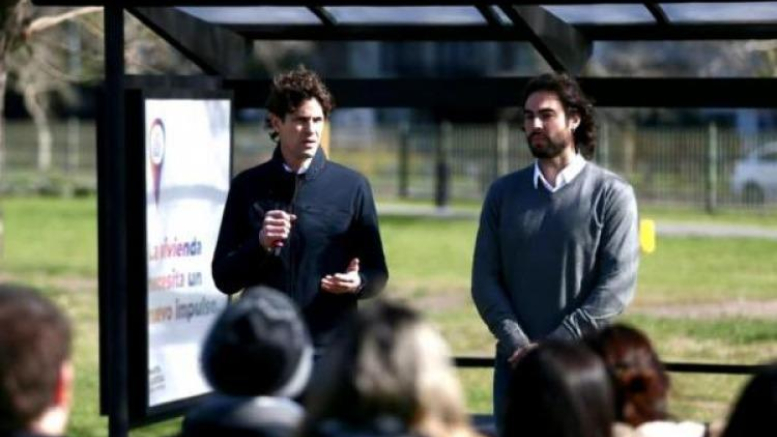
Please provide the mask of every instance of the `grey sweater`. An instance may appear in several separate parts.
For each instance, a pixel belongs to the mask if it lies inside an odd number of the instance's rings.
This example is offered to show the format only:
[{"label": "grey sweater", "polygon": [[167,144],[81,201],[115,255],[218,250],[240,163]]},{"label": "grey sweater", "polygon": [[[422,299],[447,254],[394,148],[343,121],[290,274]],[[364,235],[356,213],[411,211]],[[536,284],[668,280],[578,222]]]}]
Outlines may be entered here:
[{"label": "grey sweater", "polygon": [[499,342],[499,349],[507,355],[531,342],[548,338],[576,339],[589,332],[600,328],[622,312],[634,296],[639,256],[637,206],[632,187],[617,175],[588,162],[578,176],[555,193],[551,193],[541,185],[534,187],[532,166],[500,178],[491,186],[482,210],[474,257],[472,277],[472,296],[479,313]]}]

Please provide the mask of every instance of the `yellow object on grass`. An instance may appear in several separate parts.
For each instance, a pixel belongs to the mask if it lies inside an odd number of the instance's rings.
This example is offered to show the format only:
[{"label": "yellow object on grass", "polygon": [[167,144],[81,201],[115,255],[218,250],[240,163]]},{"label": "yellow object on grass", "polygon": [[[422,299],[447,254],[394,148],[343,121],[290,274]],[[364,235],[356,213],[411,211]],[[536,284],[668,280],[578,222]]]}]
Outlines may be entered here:
[{"label": "yellow object on grass", "polygon": [[650,254],[654,252],[656,248],[656,236],[655,221],[651,219],[641,219],[640,221],[639,232],[640,246],[643,252],[647,254]]}]

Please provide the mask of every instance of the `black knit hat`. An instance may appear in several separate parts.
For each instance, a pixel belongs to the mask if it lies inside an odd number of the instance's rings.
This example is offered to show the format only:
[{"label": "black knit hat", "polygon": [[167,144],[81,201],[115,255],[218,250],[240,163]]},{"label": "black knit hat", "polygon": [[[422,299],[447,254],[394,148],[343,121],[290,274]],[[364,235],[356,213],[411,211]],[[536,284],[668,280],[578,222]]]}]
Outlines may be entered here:
[{"label": "black knit hat", "polygon": [[[300,385],[299,379],[303,378],[302,387],[307,381],[312,354],[310,338],[296,306],[286,295],[268,287],[258,287],[245,294],[235,303],[227,307],[214,324],[205,342],[202,354],[202,365],[205,376],[213,388],[223,393],[238,396],[255,396],[277,394],[293,381]],[[300,372],[307,372],[302,377]]]}]

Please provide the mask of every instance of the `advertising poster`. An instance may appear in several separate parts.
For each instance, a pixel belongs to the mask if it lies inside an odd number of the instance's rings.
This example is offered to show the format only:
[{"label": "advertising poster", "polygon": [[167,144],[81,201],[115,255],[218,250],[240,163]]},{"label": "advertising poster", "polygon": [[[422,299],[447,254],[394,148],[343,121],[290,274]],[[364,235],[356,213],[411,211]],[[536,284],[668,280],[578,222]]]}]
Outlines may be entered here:
[{"label": "advertising poster", "polygon": [[202,342],[215,318],[227,304],[227,297],[216,289],[211,274],[210,266],[230,181],[231,104],[229,99],[159,99],[149,98],[144,100],[146,156],[146,214],[148,349],[148,408],[208,393],[210,389],[200,371],[199,356]]}]

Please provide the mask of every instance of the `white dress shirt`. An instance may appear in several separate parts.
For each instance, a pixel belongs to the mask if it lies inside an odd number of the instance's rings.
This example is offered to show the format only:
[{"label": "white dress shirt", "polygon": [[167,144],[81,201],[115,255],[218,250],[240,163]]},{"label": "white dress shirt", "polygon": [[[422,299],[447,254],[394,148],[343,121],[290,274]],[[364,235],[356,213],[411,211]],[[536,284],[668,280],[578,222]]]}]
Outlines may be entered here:
[{"label": "white dress shirt", "polygon": [[535,160],[534,169],[534,175],[533,179],[535,189],[539,187],[539,183],[542,183],[545,188],[550,192],[553,193],[559,190],[564,186],[570,183],[582,171],[586,164],[586,160],[577,152],[566,167],[559,172],[556,178],[556,185],[552,186],[545,178],[540,169],[538,161]]}]

